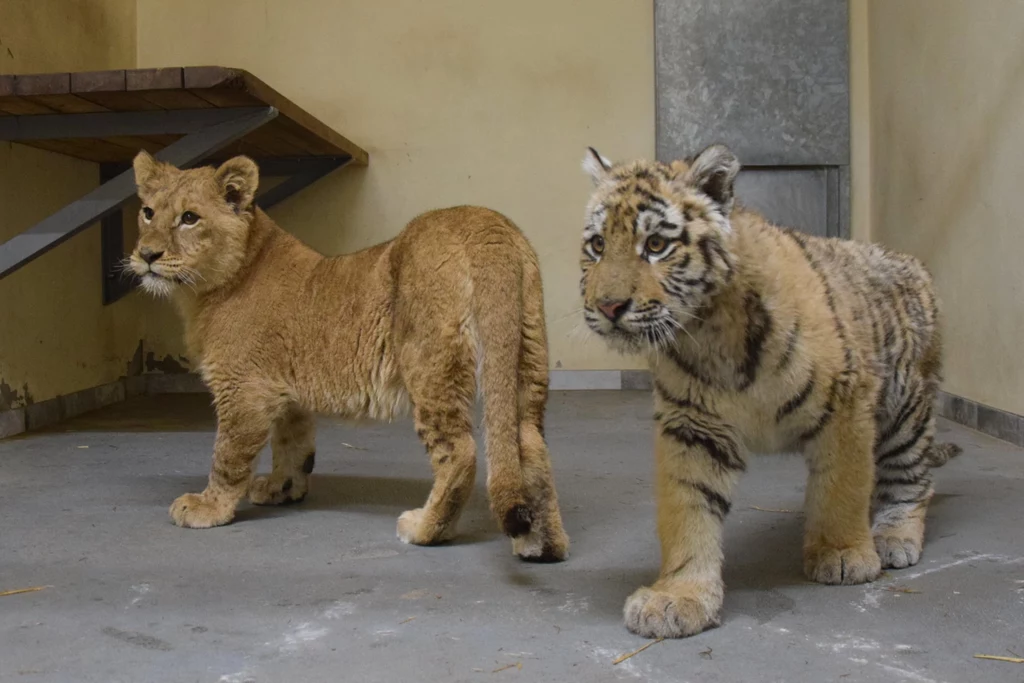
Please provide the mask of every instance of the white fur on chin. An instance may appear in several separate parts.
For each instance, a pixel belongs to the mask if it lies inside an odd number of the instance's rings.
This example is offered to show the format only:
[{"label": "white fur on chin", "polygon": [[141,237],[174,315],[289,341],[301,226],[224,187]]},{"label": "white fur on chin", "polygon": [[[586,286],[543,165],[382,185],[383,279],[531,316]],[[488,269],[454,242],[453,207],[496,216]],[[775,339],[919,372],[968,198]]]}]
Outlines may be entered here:
[{"label": "white fur on chin", "polygon": [[141,285],[144,290],[150,294],[159,297],[167,297],[171,294],[172,288],[172,283],[165,278],[150,273],[146,273],[142,278]]}]

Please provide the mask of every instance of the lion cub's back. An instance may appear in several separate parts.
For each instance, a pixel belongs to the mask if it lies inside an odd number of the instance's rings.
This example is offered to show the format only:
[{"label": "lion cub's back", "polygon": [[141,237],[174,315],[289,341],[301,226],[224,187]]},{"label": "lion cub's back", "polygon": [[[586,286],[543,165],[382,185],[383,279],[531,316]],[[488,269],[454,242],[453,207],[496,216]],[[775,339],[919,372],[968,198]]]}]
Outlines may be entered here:
[{"label": "lion cub's back", "polygon": [[471,271],[488,264],[500,267],[515,263],[537,267],[536,254],[519,228],[509,219],[497,211],[477,206],[457,206],[427,212],[415,217],[395,239],[391,251],[391,258],[396,280],[409,282],[409,278],[435,280],[447,273],[468,277]]},{"label": "lion cub's back", "polygon": [[417,244],[442,244],[458,247],[471,247],[483,244],[495,246],[507,241],[508,245],[518,250],[527,242],[520,230],[509,218],[494,210],[478,206],[464,205],[428,211],[414,218],[396,239],[399,244],[404,243],[403,248],[411,248]]}]

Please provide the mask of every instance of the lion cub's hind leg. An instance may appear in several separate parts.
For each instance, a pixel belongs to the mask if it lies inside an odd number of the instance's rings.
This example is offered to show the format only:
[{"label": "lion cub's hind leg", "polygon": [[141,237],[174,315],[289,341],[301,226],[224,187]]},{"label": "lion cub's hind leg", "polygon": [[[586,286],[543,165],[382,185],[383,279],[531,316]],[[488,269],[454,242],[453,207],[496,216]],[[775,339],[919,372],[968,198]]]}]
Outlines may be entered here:
[{"label": "lion cub's hind leg", "polygon": [[274,423],[271,440],[273,465],[271,474],[256,477],[250,485],[248,495],[250,502],[259,505],[274,505],[301,502],[309,491],[310,480],[315,462],[315,419],[313,415],[293,404]]},{"label": "lion cub's hind leg", "polygon": [[446,330],[430,323],[431,330],[421,330],[403,345],[400,357],[407,388],[414,408],[414,421],[417,434],[427,449],[434,475],[433,487],[424,506],[404,513],[398,518],[397,535],[402,542],[420,545],[432,545],[450,540],[455,536],[457,523],[474,485],[476,473],[476,448],[472,433],[472,402],[476,391],[475,358],[468,336],[458,329]]},{"label": "lion cub's hind leg", "polygon": [[524,305],[525,324],[518,378],[520,423],[519,440],[524,483],[529,505],[535,516],[529,534],[512,539],[513,552],[524,560],[534,562],[555,562],[565,560],[568,555],[569,539],[563,527],[548,448],[543,435],[543,423],[548,391],[548,363],[543,314],[537,301],[526,298]]}]

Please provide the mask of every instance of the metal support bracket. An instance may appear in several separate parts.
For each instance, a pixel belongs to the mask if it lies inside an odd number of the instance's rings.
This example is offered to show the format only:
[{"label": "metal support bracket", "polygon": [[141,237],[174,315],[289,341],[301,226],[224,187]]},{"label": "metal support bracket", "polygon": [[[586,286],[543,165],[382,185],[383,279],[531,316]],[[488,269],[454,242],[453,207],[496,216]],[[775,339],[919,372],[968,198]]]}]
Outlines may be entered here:
[{"label": "metal support bracket", "polygon": [[289,159],[285,158],[277,158],[258,161],[261,176],[287,176],[288,179],[257,195],[255,201],[260,208],[266,210],[336,169],[345,165],[351,161],[351,157],[343,156],[318,157]]},{"label": "metal support bracket", "polygon": [[[133,171],[128,169],[25,231],[0,245],[0,279],[68,239],[90,225],[119,209],[136,191]],[[189,124],[195,127],[187,135],[156,154],[157,158],[180,167],[191,166],[276,117],[278,112],[273,106],[232,110],[214,110],[216,115],[204,120],[205,125]],[[43,122],[42,129],[25,134],[25,126],[32,130],[31,116],[17,116],[13,122],[0,129],[0,137],[19,135],[18,140],[40,139],[43,134],[55,137],[95,137],[99,128],[92,128],[88,134],[81,133],[78,123],[93,120],[79,118],[101,116],[104,127],[116,116],[125,116],[130,123],[141,113],[122,114],[74,114],[37,117],[54,120],[63,118],[69,127],[56,135],[45,128],[55,124]],[[124,132],[144,130],[150,133],[173,133],[185,126],[184,117],[164,117],[165,121],[177,121],[178,128],[170,130],[128,126],[117,130],[117,134],[135,134]],[[181,112],[157,112],[164,114],[176,114]],[[145,126],[156,126],[150,120]]]}]

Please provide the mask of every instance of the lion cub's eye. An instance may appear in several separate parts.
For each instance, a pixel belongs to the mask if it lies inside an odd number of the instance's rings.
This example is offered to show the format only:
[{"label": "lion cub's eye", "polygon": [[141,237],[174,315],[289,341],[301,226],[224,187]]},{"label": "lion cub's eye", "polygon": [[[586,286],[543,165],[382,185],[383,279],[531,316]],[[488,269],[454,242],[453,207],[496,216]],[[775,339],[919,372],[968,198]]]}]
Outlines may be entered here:
[{"label": "lion cub's eye", "polygon": [[663,237],[659,235],[652,235],[645,241],[645,250],[651,254],[659,254],[665,251],[668,245],[668,241]]},{"label": "lion cub's eye", "polygon": [[591,248],[594,253],[598,255],[602,254],[605,248],[605,242],[604,238],[600,235],[596,235],[591,238],[590,243]]},{"label": "lion cub's eye", "polygon": [[181,223],[187,226],[191,226],[196,224],[200,218],[195,212],[187,211],[182,214],[181,219]]},{"label": "lion cub's eye", "polygon": [[154,212],[151,208],[147,206],[148,207],[143,207],[142,211],[144,219],[148,222],[153,218]]}]

